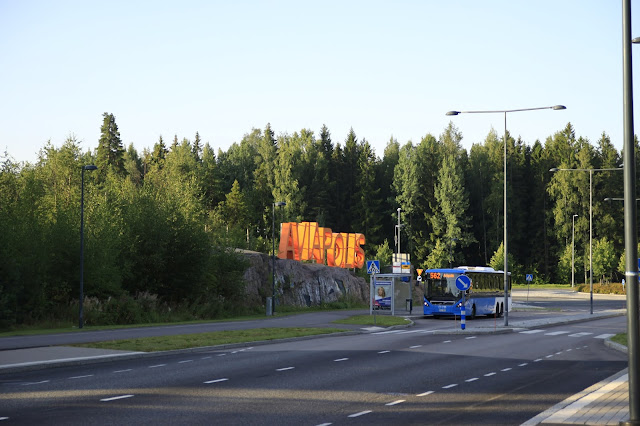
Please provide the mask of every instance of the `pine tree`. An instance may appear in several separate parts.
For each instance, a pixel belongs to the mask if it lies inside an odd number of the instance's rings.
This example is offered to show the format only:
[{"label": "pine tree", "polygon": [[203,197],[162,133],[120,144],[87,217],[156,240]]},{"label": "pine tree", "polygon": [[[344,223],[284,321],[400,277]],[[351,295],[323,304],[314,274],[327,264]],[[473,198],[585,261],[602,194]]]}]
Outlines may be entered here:
[{"label": "pine tree", "polygon": [[109,168],[117,174],[125,175],[124,158],[124,150],[119,131],[113,114],[105,112],[103,115],[103,123],[101,127],[101,134],[97,151],[96,164],[100,171],[100,175],[104,178]]}]

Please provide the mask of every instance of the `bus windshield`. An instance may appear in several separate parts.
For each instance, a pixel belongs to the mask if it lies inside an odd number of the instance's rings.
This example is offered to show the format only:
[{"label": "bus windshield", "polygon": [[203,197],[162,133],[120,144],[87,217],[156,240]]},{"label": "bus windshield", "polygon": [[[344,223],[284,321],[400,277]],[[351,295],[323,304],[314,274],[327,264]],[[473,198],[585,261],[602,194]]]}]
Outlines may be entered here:
[{"label": "bus windshield", "polygon": [[459,274],[449,273],[429,273],[425,282],[426,290],[426,295],[429,300],[456,300],[461,296],[461,291],[456,286],[455,280]]}]

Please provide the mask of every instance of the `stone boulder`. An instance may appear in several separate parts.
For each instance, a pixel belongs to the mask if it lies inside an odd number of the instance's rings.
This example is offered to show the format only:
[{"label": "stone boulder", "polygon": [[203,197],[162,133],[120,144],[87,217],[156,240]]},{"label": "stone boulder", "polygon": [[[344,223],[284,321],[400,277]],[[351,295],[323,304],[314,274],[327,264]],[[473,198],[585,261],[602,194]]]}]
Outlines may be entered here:
[{"label": "stone boulder", "polygon": [[[275,267],[276,297],[280,305],[307,307],[338,301],[343,296],[362,303],[368,303],[369,285],[365,279],[355,276],[350,270],[311,263],[303,263],[293,260],[276,258]],[[250,264],[243,277],[246,285],[247,304],[253,306],[265,304],[266,298],[272,295],[272,257],[262,253],[243,251]]]}]

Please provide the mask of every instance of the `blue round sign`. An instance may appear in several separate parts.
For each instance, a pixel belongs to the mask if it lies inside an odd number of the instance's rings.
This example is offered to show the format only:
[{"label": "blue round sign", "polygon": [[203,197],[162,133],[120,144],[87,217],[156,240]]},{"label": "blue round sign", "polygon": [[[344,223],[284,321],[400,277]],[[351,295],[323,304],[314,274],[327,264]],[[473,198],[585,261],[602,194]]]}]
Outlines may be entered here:
[{"label": "blue round sign", "polygon": [[468,290],[470,288],[471,284],[471,280],[468,276],[464,275],[461,275],[456,278],[456,286],[459,290],[464,291]]}]

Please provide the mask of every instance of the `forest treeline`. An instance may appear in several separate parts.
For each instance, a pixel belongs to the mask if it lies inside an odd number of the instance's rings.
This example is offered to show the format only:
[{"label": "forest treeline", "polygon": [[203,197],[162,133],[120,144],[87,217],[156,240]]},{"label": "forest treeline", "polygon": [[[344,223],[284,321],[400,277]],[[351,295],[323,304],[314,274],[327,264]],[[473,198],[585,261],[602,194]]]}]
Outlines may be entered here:
[{"label": "forest treeline", "polygon": [[[353,129],[337,144],[326,125],[317,134],[308,129],[276,135],[270,125],[253,130],[225,151],[216,151],[198,136],[167,141],[160,137],[152,148],[138,152],[132,144],[125,149],[113,114],[105,113],[95,151],[83,152],[73,136],[58,148],[48,142],[41,150],[35,164],[16,162],[5,152],[0,171],[0,327],[71,316],[78,305],[81,167],[93,163],[99,169],[85,172],[84,201],[85,245],[84,286],[88,323],[151,321],[150,312],[181,313],[196,318],[221,316],[243,309],[241,276],[246,264],[233,249],[242,248],[271,253],[273,202],[287,202],[275,210],[276,240],[280,222],[314,221],[337,232],[360,232],[366,236],[365,257],[389,263],[400,208],[402,252],[409,252],[414,266],[425,268],[459,265],[488,265],[503,269],[503,136],[491,130],[484,140],[475,142],[469,151],[462,147],[462,134],[451,122],[438,137],[428,133],[420,141],[400,143],[391,137],[380,157],[365,138],[359,139]],[[570,282],[573,228],[575,232],[576,281],[587,281],[589,262],[589,172],[549,172],[550,168],[619,168],[622,159],[605,132],[595,144],[578,135],[570,123],[542,141],[522,141],[507,133],[509,261],[516,282],[523,282],[525,273],[534,275],[535,282]],[[593,257],[594,281],[618,279],[623,255],[623,202],[603,200],[623,196],[623,173],[619,171],[593,172]]]}]

